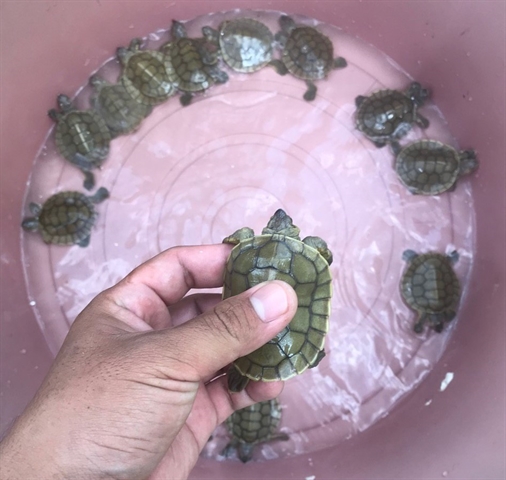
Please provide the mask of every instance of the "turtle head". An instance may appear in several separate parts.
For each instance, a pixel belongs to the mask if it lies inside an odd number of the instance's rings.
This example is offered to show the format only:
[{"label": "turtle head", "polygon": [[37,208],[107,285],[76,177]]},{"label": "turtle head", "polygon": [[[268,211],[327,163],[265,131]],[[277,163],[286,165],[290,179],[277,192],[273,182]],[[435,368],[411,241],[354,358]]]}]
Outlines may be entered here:
[{"label": "turtle head", "polygon": [[219,31],[209,26],[205,26],[201,29],[203,37],[209,42],[215,45],[219,45]]},{"label": "turtle head", "polygon": [[412,82],[408,89],[406,93],[409,98],[418,106],[422,106],[429,97],[431,92],[427,89],[423,88],[419,82]]},{"label": "turtle head", "polygon": [[293,238],[300,240],[299,234],[300,230],[297,226],[293,224],[292,218],[286,214],[284,210],[278,209],[269,221],[266,227],[262,230],[262,234],[278,234]]},{"label": "turtle head", "polygon": [[61,94],[57,96],[57,103],[60,110],[64,113],[71,111],[74,107],[73,107],[71,99],[67,95]]},{"label": "turtle head", "polygon": [[128,57],[129,52],[127,48],[123,47],[118,47],[116,50],[116,56],[120,63],[125,64]]},{"label": "turtle head", "polygon": [[279,20],[279,24],[283,32],[289,34],[294,30],[296,26],[295,22],[292,17],[291,17],[287,15],[282,15]]},{"label": "turtle head", "polygon": [[460,175],[464,175],[469,174],[476,170],[478,167],[478,162],[476,154],[474,150],[467,150],[459,152],[460,163],[459,172],[460,170]]}]

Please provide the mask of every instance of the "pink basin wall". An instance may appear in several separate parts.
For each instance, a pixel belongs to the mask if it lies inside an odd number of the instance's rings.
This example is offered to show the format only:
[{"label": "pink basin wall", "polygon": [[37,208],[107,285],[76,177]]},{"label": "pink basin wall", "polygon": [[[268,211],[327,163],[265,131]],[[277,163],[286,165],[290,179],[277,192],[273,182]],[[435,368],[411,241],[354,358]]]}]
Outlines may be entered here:
[{"label": "pink basin wall", "polygon": [[[468,294],[457,329],[443,358],[422,385],[387,417],[368,430],[335,447],[311,454],[311,461],[304,456],[243,466],[235,462],[201,461],[193,473],[193,478],[304,478],[312,475],[321,478],[505,478],[505,409],[506,231],[505,220],[506,204],[505,45],[506,19],[504,2],[413,2],[309,1],[117,2],[99,0],[92,2],[13,2],[1,4],[1,113],[0,224],[1,308],[0,397],[2,433],[23,409],[35,391],[51,363],[51,356],[28,303],[21,264],[19,229],[23,196],[32,162],[51,123],[45,114],[58,92],[72,93],[121,45],[126,45],[131,38],[168,26],[172,18],[187,19],[204,13],[241,7],[280,10],[303,14],[338,26],[383,50],[418,80],[434,89],[434,100],[444,113],[457,140],[478,150],[481,168],[472,182],[477,214],[477,252]],[[454,380],[444,392],[439,391],[446,372],[454,372]]]}]

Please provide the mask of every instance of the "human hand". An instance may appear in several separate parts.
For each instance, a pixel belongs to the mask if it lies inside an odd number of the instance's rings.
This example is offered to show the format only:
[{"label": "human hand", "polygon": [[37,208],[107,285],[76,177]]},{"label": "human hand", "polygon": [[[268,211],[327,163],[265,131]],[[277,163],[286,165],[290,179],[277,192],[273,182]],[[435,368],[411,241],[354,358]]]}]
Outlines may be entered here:
[{"label": "human hand", "polygon": [[101,478],[128,479],[183,479],[187,477],[213,430],[235,410],[280,395],[283,382],[250,382],[246,390],[237,394],[229,394],[225,376],[215,377],[226,365],[266,343],[287,325],[297,309],[297,298],[292,288],[282,282],[268,282],[222,302],[219,294],[196,294],[183,297],[192,288],[221,287],[226,259],[230,251],[228,244],[169,249],[136,269],[118,284],[98,295],[76,319],[49,373],[35,397],[0,446],[2,457],[2,478],[17,479],[40,478],[90,479]]}]

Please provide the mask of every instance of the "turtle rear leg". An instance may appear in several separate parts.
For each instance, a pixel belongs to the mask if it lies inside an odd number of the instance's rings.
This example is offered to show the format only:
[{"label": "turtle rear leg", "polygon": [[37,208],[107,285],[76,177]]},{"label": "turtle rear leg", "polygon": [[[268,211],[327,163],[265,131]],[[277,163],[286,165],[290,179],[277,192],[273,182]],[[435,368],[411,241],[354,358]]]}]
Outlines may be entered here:
[{"label": "turtle rear leg", "polygon": [[182,106],[188,106],[191,102],[193,98],[193,97],[192,93],[188,92],[185,92],[184,94],[180,96],[180,102]]},{"label": "turtle rear leg", "polygon": [[420,334],[423,332],[425,323],[430,320],[427,314],[423,312],[419,317],[413,328],[415,333]]},{"label": "turtle rear leg", "polygon": [[303,96],[304,100],[308,101],[312,101],[316,98],[317,88],[315,84],[309,80],[306,80],[307,89]]},{"label": "turtle rear leg", "polygon": [[283,76],[287,74],[288,70],[284,63],[280,60],[274,59],[275,60],[271,60],[268,64],[269,66],[273,67],[278,74]]},{"label": "turtle rear leg", "polygon": [[94,188],[95,184],[95,179],[93,173],[92,173],[88,170],[82,170],[85,176],[85,181],[84,179],[83,185],[86,190],[91,190]]},{"label": "turtle rear leg", "polygon": [[229,392],[233,393],[237,393],[243,391],[246,387],[249,382],[248,378],[239,373],[239,372],[233,365],[228,368],[227,374],[227,380],[228,388]]},{"label": "turtle rear leg", "polygon": [[325,350],[321,350],[318,354],[314,362],[308,367],[311,369],[317,367],[321,361],[326,355],[326,354]]},{"label": "turtle rear leg", "polygon": [[88,246],[90,242],[90,235],[88,235],[88,236],[81,240],[82,241],[77,242],[77,245],[84,248]]},{"label": "turtle rear leg", "polygon": [[361,95],[360,95],[355,98],[355,104],[357,108],[361,106],[361,104],[365,101],[366,97]]},{"label": "turtle rear leg", "polygon": [[231,235],[223,239],[222,243],[230,244],[235,245],[239,244],[242,241],[254,237],[254,232],[251,228],[247,227],[243,227],[235,232]]},{"label": "turtle rear leg", "polygon": [[100,203],[109,197],[109,191],[104,187],[100,187],[94,195],[88,198],[92,201],[92,202],[96,204]]},{"label": "turtle rear leg", "polygon": [[333,62],[333,68],[335,69],[339,69],[344,68],[348,65],[346,59],[342,57],[336,57]]},{"label": "turtle rear leg", "polygon": [[309,236],[302,240],[303,243],[316,249],[320,253],[330,266],[333,261],[333,255],[328,246],[326,242],[319,237]]}]

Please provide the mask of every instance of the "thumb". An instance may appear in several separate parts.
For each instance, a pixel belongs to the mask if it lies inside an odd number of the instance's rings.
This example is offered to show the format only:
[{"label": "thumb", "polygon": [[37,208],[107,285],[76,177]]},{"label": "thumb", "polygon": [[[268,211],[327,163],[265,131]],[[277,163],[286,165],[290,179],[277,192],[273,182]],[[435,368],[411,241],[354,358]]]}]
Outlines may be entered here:
[{"label": "thumb", "polygon": [[[196,378],[185,378],[194,381],[207,379],[219,370],[240,357],[252,352],[270,340],[288,324],[295,314],[298,302],[295,292],[287,283],[280,281],[273,281],[260,284],[238,295],[222,301],[211,310],[173,329],[161,332],[172,349],[172,355],[177,351],[178,360],[187,365],[192,365]],[[164,342],[162,337],[159,341]]]}]

